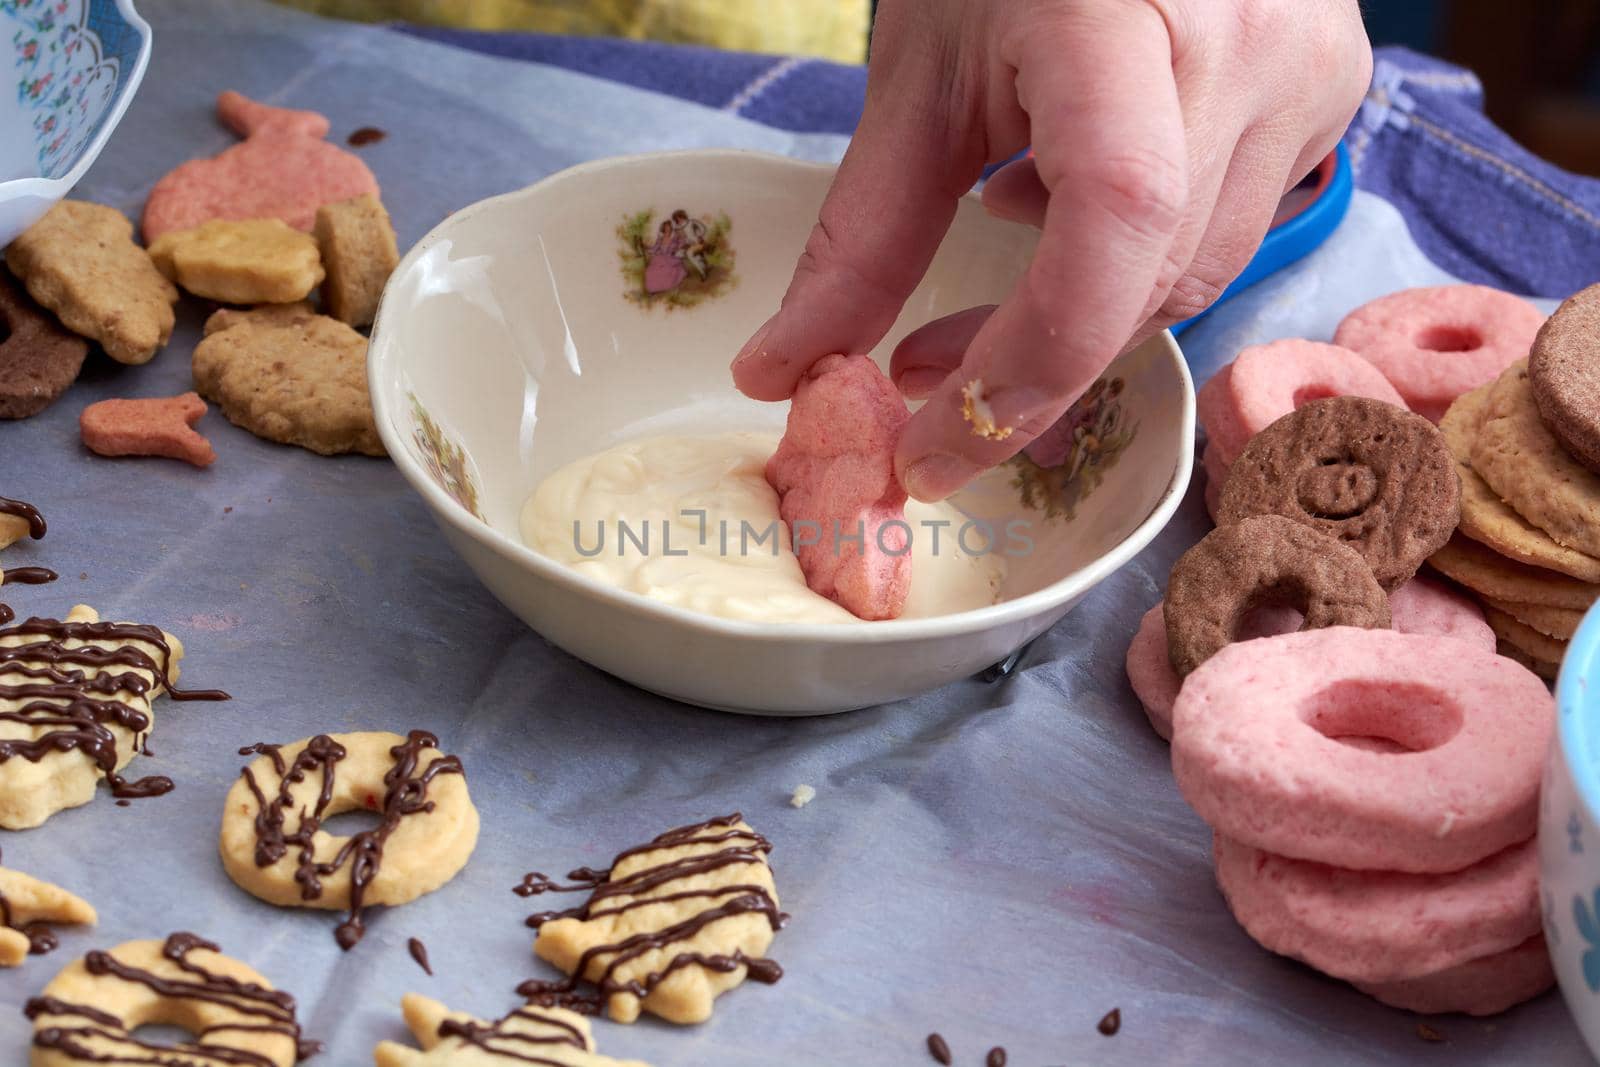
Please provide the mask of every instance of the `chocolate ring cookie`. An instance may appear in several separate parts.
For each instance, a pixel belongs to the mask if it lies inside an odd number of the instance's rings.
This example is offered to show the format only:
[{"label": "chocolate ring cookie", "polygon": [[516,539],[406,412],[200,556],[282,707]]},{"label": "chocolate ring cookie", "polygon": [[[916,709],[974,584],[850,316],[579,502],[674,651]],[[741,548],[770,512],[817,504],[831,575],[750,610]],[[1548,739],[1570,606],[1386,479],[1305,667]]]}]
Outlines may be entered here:
[{"label": "chocolate ring cookie", "polygon": [[21,419],[37,414],[59,397],[77,378],[89,348],[84,339],[68,331],[50,314],[35,303],[4,271],[0,271],[0,419]]},{"label": "chocolate ring cookie", "polygon": [[1438,429],[1425,418],[1382,402],[1360,397],[1344,396],[1313,401],[1278,420],[1250,441],[1231,470],[1219,505],[1219,521],[1225,525],[1255,515],[1278,514],[1311,527],[1357,549],[1381,585],[1390,591],[1414,575],[1424,560],[1448,540],[1460,520],[1460,486],[1453,459]]},{"label": "chocolate ring cookie", "polygon": [[1259,515],[1214,530],[1180,558],[1171,573],[1164,606],[1169,658],[1178,674],[1183,677],[1237,638],[1247,618],[1256,608],[1285,606],[1298,609],[1304,616],[1302,631],[1340,625],[1383,630],[1391,626],[1389,599],[1358,551],[1310,527],[1279,515]]},{"label": "chocolate ring cookie", "polygon": [[1600,343],[1600,284],[1582,290],[1565,301],[1541,328],[1530,351],[1528,371],[1538,409],[1550,430],[1568,452],[1589,469],[1600,474],[1600,365],[1593,359],[1596,345]]}]

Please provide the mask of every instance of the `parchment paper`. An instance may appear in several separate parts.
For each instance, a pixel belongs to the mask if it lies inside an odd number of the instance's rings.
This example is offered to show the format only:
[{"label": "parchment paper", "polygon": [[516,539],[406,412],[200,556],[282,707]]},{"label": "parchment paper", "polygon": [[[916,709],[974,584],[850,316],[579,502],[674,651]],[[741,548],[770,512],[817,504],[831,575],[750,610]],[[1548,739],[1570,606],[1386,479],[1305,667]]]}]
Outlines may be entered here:
[{"label": "parchment paper", "polygon": [[[307,1032],[329,1042],[322,1064],[365,1065],[377,1039],[403,1037],[398,998],[415,990],[486,1017],[512,1009],[518,980],[554,973],[531,957],[526,903],[509,892],[524,871],[594,865],[669,826],[739,809],[775,842],[774,869],[791,924],[772,947],[788,974],[777,987],[749,985],[720,1001],[714,1021],[696,1028],[595,1023],[601,1051],[659,1065],[926,1064],[925,1035],[940,1030],[965,1065],[1003,1044],[1016,1064],[1412,1063],[1588,1062],[1556,994],[1493,1021],[1437,1020],[1449,1044],[1423,1045],[1408,1017],[1254,946],[1228,915],[1210,877],[1209,832],[1175,793],[1166,748],[1148,728],[1123,678],[1123,653],[1140,614],[1158,598],[1172,560],[1205,529],[1197,488],[1168,532],[1031,649],[1016,674],[993,685],[971,680],[895,706],[809,721],[744,718],[685,708],[630,688],[549,647],[497,604],[440,541],[426,512],[385,461],[323,458],[257,441],[213,413],[202,424],[221,457],[208,472],[161,460],[104,461],[82,451],[75,421],[85,403],[112,395],[168,395],[185,389],[201,312],[191,307],[170,347],[147,368],[115,368],[98,355],[74,390],[42,418],[0,426],[1,492],[38,503],[52,524],[47,540],[6,550],[6,565],[48,564],[64,574],[55,586],[4,590],[20,613],[58,614],[84,600],[112,617],[161,623],[188,642],[187,682],[232,690],[232,704],[158,704],[152,757],[134,769],[176,778],[176,793],[120,809],[105,795],[30,832],[0,836],[6,863],[84,893],[101,911],[98,930],[64,933],[61,951],[0,976],[0,1061],[24,1062],[29,1029],[17,1008],[62,965],[88,949],[189,928],[214,938],[300,998]],[[824,159],[842,151],[838,139],[793,137],[719,113],[580,76],[462,53],[373,28],[329,24],[255,3],[143,0],[156,32],[155,60],[136,103],[79,193],[137,214],[150,183],[175,163],[231,142],[211,114],[221,88],[329,113],[336,137],[372,124],[389,136],[365,150],[406,245],[451,210],[596,155],[669,147],[740,144]],[[232,886],[215,857],[221,800],[240,768],[239,745],[337,730],[431,728],[465,760],[484,831],[471,865],[445,889],[400,909],[374,912],[365,942],[346,955],[333,943],[334,914],[272,909]],[[1341,313],[1368,296],[1439,276],[1412,248],[1393,210],[1362,196],[1335,242],[1292,272],[1224,309],[1187,337],[1202,377],[1242,342],[1293,333],[1325,338]],[[428,944],[437,977],[427,978],[405,953],[412,935]],[[1094,1026],[1111,1007],[1122,1009],[1122,1032],[1107,1039]],[[803,811],[786,804],[799,782],[818,791]]]}]

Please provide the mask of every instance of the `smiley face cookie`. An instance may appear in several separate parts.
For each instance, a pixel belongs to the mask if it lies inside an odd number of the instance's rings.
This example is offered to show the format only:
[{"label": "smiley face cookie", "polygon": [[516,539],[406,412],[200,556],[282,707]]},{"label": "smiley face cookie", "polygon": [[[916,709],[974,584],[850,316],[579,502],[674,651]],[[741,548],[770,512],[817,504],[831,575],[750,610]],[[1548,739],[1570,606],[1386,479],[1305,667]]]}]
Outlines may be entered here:
[{"label": "smiley face cookie", "polygon": [[309,235],[292,228],[277,218],[240,220],[213,220],[194,228],[166,233],[152,243],[148,253],[163,275],[196,296],[230,304],[281,304],[303,300],[325,277],[316,241]]},{"label": "smiley face cookie", "polygon": [[215,313],[206,324],[206,335],[195,350],[192,367],[196,391],[219,406],[230,421],[267,440],[296,445],[324,455],[354,452],[375,456],[386,455],[375,425],[366,374],[367,340],[349,326],[329,317],[307,313],[301,305],[283,309]]},{"label": "smiley face cookie", "polygon": [[56,947],[55,935],[45,924],[93,925],[97,920],[95,909],[87,902],[66,890],[13,869],[0,867],[0,967],[17,967],[31,954],[42,954]]},{"label": "smiley face cookie", "polygon": [[5,262],[39,304],[52,311],[69,330],[99,343],[112,358],[127,365],[148,362],[169,338],[175,322],[173,307],[179,296],[177,289],[157,269],[144,249],[134,243],[132,223],[116,209],[83,201],[63,200],[5,249]]},{"label": "smiley face cookie", "polygon": [[[787,917],[779,910],[775,886],[766,857],[772,846],[736,814],[668,831],[645,844],[619,854],[606,872],[581,869],[570,873],[574,885],[560,886],[542,875],[530,874],[517,892],[529,896],[546,892],[593,891],[582,907],[532,916],[528,922],[539,930],[534,953],[570,974],[566,981],[529,980],[517,989],[533,1005],[574,1007],[595,1013],[604,1008],[615,1022],[632,1023],[643,1009],[674,1023],[697,1023],[710,1017],[715,998],[750,978],[769,983],[779,980],[782,968],[762,955]],[[594,993],[579,991],[583,980],[594,984]]]},{"label": "smiley face cookie", "polygon": [[589,1020],[567,1009],[529,1006],[518,1009],[491,1023],[449,1010],[442,1003],[411,993],[402,999],[402,1013],[421,1050],[388,1041],[380,1043],[373,1052],[377,1067],[502,1067],[507,1064],[528,1063],[530,1055],[537,1055],[535,1062],[553,1067],[649,1067],[641,1061],[621,1061],[596,1054]]},{"label": "smiley face cookie", "polygon": [[[31,1067],[80,1067],[85,1063],[128,1064],[234,1064],[252,1067],[291,1067],[318,1049],[316,1043],[303,1040],[292,995],[278,990],[252,967],[221,954],[218,946],[189,933],[174,933],[165,940],[130,941],[108,951],[94,951],[62,970],[24,1009],[33,1024]],[[149,1024],[175,1025],[189,1032],[195,1039],[172,1047],[173,1058],[150,1059],[151,1046],[142,1042],[135,1031]]]},{"label": "smiley face cookie", "polygon": [[[235,883],[258,898],[280,906],[349,910],[334,934],[342,948],[351,949],[364,935],[363,909],[371,904],[400,905],[442,887],[463,868],[476,843],[480,821],[469,795],[460,759],[439,751],[437,738],[422,730],[404,736],[383,732],[319,735],[285,746],[258,743],[239,752],[260,757],[244,769],[226,798],[219,844],[223,866]],[[360,809],[380,815],[380,825],[347,838],[331,835],[320,828],[329,817]]]}]

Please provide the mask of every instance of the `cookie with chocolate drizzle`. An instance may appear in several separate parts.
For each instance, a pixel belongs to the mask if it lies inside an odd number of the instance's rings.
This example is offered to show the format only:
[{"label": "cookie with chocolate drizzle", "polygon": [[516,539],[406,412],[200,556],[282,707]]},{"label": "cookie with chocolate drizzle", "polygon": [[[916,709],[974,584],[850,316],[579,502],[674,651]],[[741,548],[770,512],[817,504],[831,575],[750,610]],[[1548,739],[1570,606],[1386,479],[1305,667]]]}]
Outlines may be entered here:
[{"label": "cookie with chocolate drizzle", "polygon": [[[101,777],[107,779],[114,797],[130,799],[158,796],[174,788],[171,779],[159,775],[129,782],[121,773],[153,729],[152,698],[165,691],[173,699],[228,699],[221,691],[186,691],[175,688],[183,644],[156,626],[101,621],[94,609],[78,604],[63,620],[31,618],[0,630],[0,827],[13,830],[36,827],[57,811],[89,802]],[[0,623],[12,620],[7,608],[0,612]]]},{"label": "cookie with chocolate drizzle", "polygon": [[[538,930],[534,952],[570,975],[564,981],[529,980],[517,988],[530,1005],[567,1007],[591,1015],[604,1008],[613,1020],[631,1024],[643,1009],[674,1023],[697,1023],[710,1017],[715,997],[750,978],[770,984],[782,977],[781,967],[763,955],[788,916],[781,912],[767,856],[772,845],[735,814],[664,832],[648,843],[619,853],[606,871],[581,868],[567,875],[574,884],[560,885],[540,873],[528,874],[515,891],[525,897],[551,892],[591,891],[590,899],[581,907],[532,915],[527,923]],[[592,993],[579,988],[585,979],[595,987]]]},{"label": "cookie with chocolate drizzle", "polygon": [[441,1003],[416,994],[407,994],[401,1001],[406,1024],[423,1050],[385,1040],[373,1050],[377,1067],[492,1067],[503,1064],[533,1064],[545,1067],[649,1067],[639,1060],[620,1061],[596,1054],[589,1021],[568,1009],[525,1006],[491,1023],[450,1011]]},{"label": "cookie with chocolate drizzle", "polygon": [[[436,736],[416,729],[404,737],[388,732],[320,734],[286,746],[263,743],[240,749],[240,755],[257,755],[227,795],[219,847],[226,872],[240,887],[271,904],[349,911],[334,933],[342,949],[352,948],[365,933],[363,910],[368,905],[401,905],[443,886],[464,867],[476,843],[480,820],[469,796],[461,760],[439,750]],[[331,816],[363,810],[379,816],[378,826],[347,837],[333,836],[321,828]]]},{"label": "cookie with chocolate drizzle", "polygon": [[85,925],[93,925],[97,920],[95,909],[84,900],[59,887],[14,870],[0,867],[0,929],[0,967],[17,967],[30,955],[44,954],[58,948],[58,941],[47,923]]},{"label": "cookie with chocolate drizzle", "polygon": [[[130,941],[109,951],[94,951],[64,968],[24,1010],[33,1023],[31,1067],[74,1067],[81,1064],[137,1064],[149,1067],[198,1067],[203,1063],[239,1067],[289,1067],[320,1050],[319,1043],[302,1038],[294,999],[247,965],[220,954],[218,946],[189,933],[174,933],[165,940]],[[134,1032],[146,1024],[175,1025],[190,1032],[196,1040],[173,1046],[141,1040]]]}]

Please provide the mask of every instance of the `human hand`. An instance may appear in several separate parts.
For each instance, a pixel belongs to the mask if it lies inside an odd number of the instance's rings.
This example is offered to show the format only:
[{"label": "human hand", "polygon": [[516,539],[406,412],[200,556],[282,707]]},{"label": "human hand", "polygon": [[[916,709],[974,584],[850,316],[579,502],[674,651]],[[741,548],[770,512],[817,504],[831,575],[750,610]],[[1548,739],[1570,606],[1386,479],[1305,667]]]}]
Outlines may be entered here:
[{"label": "human hand", "polygon": [[[1115,356],[1159,331],[1207,308],[1248,262],[1270,224],[1279,199],[1334,148],[1370,81],[1371,57],[1356,0],[881,0],[874,39],[865,110],[777,314],[753,336],[732,364],[737,387],[757,400],[785,400],[811,364],[832,352],[867,352],[884,337],[928,267],[957,206],[986,166],[1032,146],[1034,156],[1006,165],[986,183],[981,199],[991,214],[1040,227],[1041,239],[1024,276],[999,307],[973,308],[924,325],[898,344],[890,372],[905,396],[929,400],[904,429],[895,471],[912,497],[939,500],[1018,451],[1055,422]],[[982,434],[962,416],[964,388],[986,401],[999,433]]]}]

